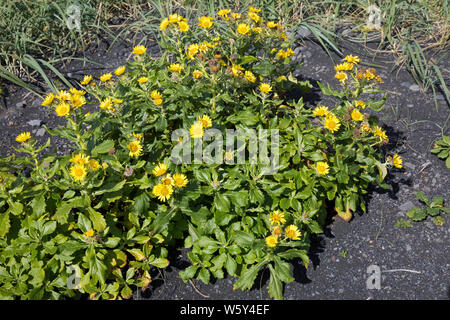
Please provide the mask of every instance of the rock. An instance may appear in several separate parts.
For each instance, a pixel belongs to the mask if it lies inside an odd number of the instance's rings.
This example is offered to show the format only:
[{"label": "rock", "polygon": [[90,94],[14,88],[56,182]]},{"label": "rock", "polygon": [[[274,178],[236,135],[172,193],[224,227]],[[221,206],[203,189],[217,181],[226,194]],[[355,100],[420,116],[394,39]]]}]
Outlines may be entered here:
[{"label": "rock", "polygon": [[37,119],[36,120],[32,120],[26,123],[29,125],[32,126],[40,126],[42,123],[42,121]]},{"label": "rock", "polygon": [[22,101],[17,103],[16,102],[16,107],[21,108],[25,106],[24,102]]},{"label": "rock", "polygon": [[400,206],[399,207],[399,208],[401,211],[406,213],[408,211],[413,207],[414,207],[414,204],[410,201],[408,199],[408,201],[404,203]]},{"label": "rock", "polygon": [[41,128],[36,131],[36,136],[42,136],[44,135],[46,131],[45,128]]},{"label": "rock", "polygon": [[300,26],[297,30],[297,36],[302,38],[306,38],[310,36],[311,35],[311,31],[308,29],[302,26]]},{"label": "rock", "polygon": [[400,83],[400,85],[406,87],[410,87],[411,85],[411,83],[409,82],[404,82]]},{"label": "rock", "polygon": [[409,251],[413,250],[412,249],[411,245],[407,244],[406,246],[406,250]]},{"label": "rock", "polygon": [[411,85],[409,88],[411,91],[419,91],[420,89],[420,87],[416,84]]},{"label": "rock", "polygon": [[407,104],[408,109],[409,108],[413,108],[415,106],[412,104]]}]

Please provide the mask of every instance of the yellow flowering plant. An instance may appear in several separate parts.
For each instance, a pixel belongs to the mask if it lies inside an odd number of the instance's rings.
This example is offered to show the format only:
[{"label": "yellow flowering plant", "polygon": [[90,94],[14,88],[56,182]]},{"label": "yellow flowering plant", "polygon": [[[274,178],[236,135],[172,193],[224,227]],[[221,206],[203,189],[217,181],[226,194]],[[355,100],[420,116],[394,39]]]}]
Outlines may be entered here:
[{"label": "yellow flowering plant", "polygon": [[[41,154],[51,143],[37,147],[34,139],[26,132],[17,136],[18,152],[28,154],[24,157],[14,155],[0,160],[0,265],[4,282],[0,287],[1,297],[49,298],[76,297],[86,294],[95,299],[130,298],[134,287],[148,288],[151,268],[165,268],[168,264],[169,251],[181,240],[188,252],[191,265],[179,273],[184,281],[195,278],[209,284],[211,277],[238,276],[234,289],[250,289],[263,268],[269,269],[268,293],[275,299],[283,299],[283,284],[294,281],[289,261],[299,257],[305,266],[309,265],[308,253],[311,237],[321,232],[326,216],[334,211],[347,221],[359,209],[365,211],[364,197],[370,184],[382,184],[389,167],[402,168],[401,156],[396,155],[383,158],[378,148],[389,141],[387,134],[365,108],[380,111],[385,100],[364,100],[364,94],[381,92],[375,86],[382,81],[373,69],[360,68],[361,59],[350,55],[335,67],[338,90],[319,84],[323,92],[336,98],[337,104],[307,108],[301,99],[293,99],[289,93],[309,87],[293,78],[292,71],[301,66],[293,60],[294,50],[282,24],[266,19],[263,11],[256,8],[240,13],[224,8],[214,16],[203,16],[191,21],[175,13],[161,19],[160,27],[162,56],[154,59],[143,44],[134,46],[130,61],[101,76],[98,83],[88,74],[80,82],[81,88],[49,94],[41,105],[67,121],[65,126],[47,130],[50,134],[71,141],[71,154],[57,156],[53,153]],[[256,137],[267,142],[272,158],[254,162],[245,146]],[[230,129],[239,133],[210,155],[203,152],[211,139]],[[173,149],[193,150],[194,161],[174,161]],[[83,105],[98,104],[97,111],[86,114]],[[73,287],[71,273],[74,269],[79,280]],[[20,274],[34,277],[32,282],[21,279]],[[268,139],[269,132],[275,132],[278,139]],[[20,256],[27,260],[19,266]]]}]

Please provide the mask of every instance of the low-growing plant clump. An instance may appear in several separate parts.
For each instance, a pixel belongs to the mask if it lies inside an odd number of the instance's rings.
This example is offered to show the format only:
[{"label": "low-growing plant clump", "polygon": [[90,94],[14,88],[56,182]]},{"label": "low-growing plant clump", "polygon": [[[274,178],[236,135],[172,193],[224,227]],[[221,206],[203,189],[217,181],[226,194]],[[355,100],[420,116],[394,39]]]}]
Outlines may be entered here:
[{"label": "low-growing plant clump", "polygon": [[[150,285],[153,269],[169,266],[169,252],[181,244],[187,249],[190,266],[180,272],[182,280],[198,279],[208,284],[212,278],[237,277],[234,289],[249,290],[262,269],[269,269],[268,291],[272,298],[283,299],[283,284],[293,281],[290,261],[298,257],[307,268],[309,264],[308,252],[312,235],[321,233],[327,214],[334,211],[348,222],[356,210],[366,211],[364,197],[370,184],[388,187],[383,182],[389,167],[402,168],[402,158],[396,154],[383,157],[380,147],[388,142],[388,136],[366,109],[381,110],[386,96],[379,100],[365,99],[365,94],[382,93],[376,87],[382,80],[374,69],[362,67],[359,57],[349,55],[335,67],[338,90],[320,84],[323,93],[334,96],[338,102],[333,106],[305,107],[303,100],[289,99],[289,92],[301,89],[302,85],[291,74],[299,66],[291,60],[293,49],[282,25],[276,21],[266,21],[258,8],[242,13],[220,10],[215,17],[203,16],[193,23],[174,13],[160,23],[162,56],[156,59],[150,56],[142,44],[133,48],[133,60],[96,80],[86,74],[79,88],[50,93],[41,105],[66,120],[66,126],[46,130],[51,134],[70,140],[73,153],[63,156],[43,152],[50,144],[39,145],[28,131],[17,136],[19,154],[0,159],[0,294],[1,298],[42,299],[80,298],[87,295],[92,299],[128,299],[137,286],[144,290]],[[259,139],[260,162],[250,157],[256,132]],[[86,114],[85,104],[98,104],[98,111]],[[174,150],[193,150],[194,161],[189,151],[178,157]],[[226,143],[219,133],[226,133]],[[277,138],[265,139],[266,134]]]}]

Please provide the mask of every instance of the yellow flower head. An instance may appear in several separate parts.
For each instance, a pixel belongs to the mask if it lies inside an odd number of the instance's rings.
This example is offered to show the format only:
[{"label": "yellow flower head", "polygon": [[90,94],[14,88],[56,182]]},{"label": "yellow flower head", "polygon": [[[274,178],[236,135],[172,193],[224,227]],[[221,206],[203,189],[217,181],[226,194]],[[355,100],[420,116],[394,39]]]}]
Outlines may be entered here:
[{"label": "yellow flower head", "polygon": [[194,70],[192,76],[193,74],[193,78],[198,79],[202,77],[203,75],[203,73],[199,70]]},{"label": "yellow flower head", "polygon": [[100,77],[100,81],[104,82],[108,81],[112,78],[112,74],[110,73],[106,73],[108,74],[104,74]]},{"label": "yellow flower head", "polygon": [[99,108],[103,110],[110,109],[112,108],[112,99],[111,97],[107,97],[107,98],[100,102],[99,107]]},{"label": "yellow flower head", "polygon": [[347,55],[343,60],[344,60],[349,63],[357,64],[360,63],[361,60],[360,59],[358,56]]},{"label": "yellow flower head", "polygon": [[89,84],[92,81],[93,77],[92,75],[85,75],[83,79],[80,83],[80,84],[85,85]]},{"label": "yellow flower head", "polygon": [[129,156],[131,157],[135,157],[137,158],[141,153],[143,149],[142,145],[140,144],[139,140],[134,140],[127,145],[127,147],[129,150]]},{"label": "yellow flower head", "polygon": [[249,7],[249,12],[259,13],[261,10],[262,9],[258,9],[253,7]]},{"label": "yellow flower head", "polygon": [[54,100],[55,96],[53,93],[51,93],[47,95],[41,105],[44,106],[48,106],[52,104]]},{"label": "yellow flower head", "polygon": [[101,166],[98,161],[94,159],[90,159],[88,163],[90,169],[94,171],[100,170]]},{"label": "yellow flower head", "polygon": [[68,115],[70,112],[70,107],[68,103],[64,102],[63,102],[59,104],[58,104],[55,109],[57,116],[63,117],[64,116]]},{"label": "yellow flower head", "polygon": [[299,231],[297,226],[293,225],[289,225],[285,230],[285,233],[287,237],[293,240],[300,240],[301,234],[301,232]]},{"label": "yellow flower head", "polygon": [[204,134],[204,132],[203,121],[196,121],[190,128],[190,134],[192,138],[202,138]]},{"label": "yellow flower head", "polygon": [[170,199],[171,196],[173,192],[173,188],[172,185],[168,185],[160,183],[154,186],[152,192],[160,201],[164,202]]},{"label": "yellow flower head", "polygon": [[161,21],[160,26],[160,30],[162,31],[166,29],[168,27],[169,23],[170,23],[168,18],[165,18]]},{"label": "yellow flower head", "polygon": [[151,95],[151,98],[154,99],[162,99],[162,94],[158,91],[157,90],[153,90],[150,95]]},{"label": "yellow flower head", "polygon": [[250,26],[244,23],[242,23],[237,26],[237,31],[239,34],[246,35],[250,30],[251,29]]},{"label": "yellow flower head", "polygon": [[353,64],[351,63],[345,62],[341,64],[339,64],[334,67],[335,71],[351,71],[353,68]]},{"label": "yellow flower head", "polygon": [[182,16],[175,13],[176,14],[169,15],[169,18],[168,19],[170,23],[175,23],[180,22],[185,20]]},{"label": "yellow flower head", "polygon": [[72,93],[74,95],[80,95],[84,96],[86,93],[85,91],[76,89],[77,88],[71,88],[69,89],[70,93]]},{"label": "yellow flower head", "polygon": [[313,115],[316,116],[327,116],[329,113],[328,107],[324,106],[318,106],[320,107],[316,107],[313,111]]},{"label": "yellow flower head", "polygon": [[153,102],[157,105],[161,105],[163,102],[163,100],[161,99],[154,99]]},{"label": "yellow flower head", "polygon": [[182,32],[187,32],[189,29],[189,25],[188,23],[184,21],[180,21],[178,24],[179,30]]},{"label": "yellow flower head", "polygon": [[343,72],[337,72],[335,76],[335,78],[339,80],[343,85],[348,78],[347,74]]},{"label": "yellow flower head", "polygon": [[16,141],[21,143],[25,142],[31,138],[31,136],[30,132],[24,132],[20,134],[16,137]]},{"label": "yellow flower head", "polygon": [[366,105],[365,104],[362,100],[357,100],[355,103],[355,107],[362,108],[360,109],[365,109]]},{"label": "yellow flower head", "polygon": [[242,14],[238,13],[231,13],[231,17],[236,20],[238,20],[242,18]]},{"label": "yellow flower head", "polygon": [[370,133],[372,130],[370,126],[367,122],[363,123],[362,123],[360,128],[361,128],[362,131]]},{"label": "yellow flower head", "polygon": [[187,51],[188,51],[187,54],[188,58],[193,59],[194,59],[195,55],[198,53],[199,49],[199,45],[194,43],[194,44],[189,45]]},{"label": "yellow flower head", "polygon": [[87,231],[83,234],[87,237],[93,237],[95,233],[94,230],[91,229]]},{"label": "yellow flower head", "polygon": [[265,241],[267,246],[272,248],[276,247],[276,246],[278,242],[278,240],[276,236],[272,235],[271,235],[267,237]]},{"label": "yellow flower head", "polygon": [[272,88],[270,84],[266,83],[261,83],[259,87],[259,88],[263,93],[267,94],[272,91]]},{"label": "yellow flower head", "polygon": [[87,174],[87,170],[86,169],[83,165],[75,164],[70,169],[70,174],[75,181],[83,181],[85,178]]},{"label": "yellow flower head", "polygon": [[142,84],[146,83],[148,80],[148,78],[144,76],[142,78],[141,76],[138,80],[139,83]]},{"label": "yellow flower head", "polygon": [[278,238],[282,236],[283,232],[282,228],[281,228],[278,226],[274,226],[272,231],[272,235]]},{"label": "yellow flower head", "polygon": [[89,160],[90,157],[82,153],[78,153],[70,159],[69,158],[69,162],[72,162],[79,165],[84,166],[88,164]]},{"label": "yellow flower head", "polygon": [[55,97],[61,101],[66,101],[70,100],[70,96],[72,96],[67,91],[62,90],[58,91],[58,95]]},{"label": "yellow flower head", "polygon": [[272,21],[268,21],[267,23],[267,27],[272,28],[276,28],[278,27],[278,23]]},{"label": "yellow flower head", "polygon": [[254,75],[251,71],[245,71],[244,75],[246,79],[250,82],[252,82],[252,83],[256,81],[256,77]]},{"label": "yellow flower head", "polygon": [[229,19],[228,14],[230,13],[230,9],[222,9],[217,12],[217,15],[221,16],[224,20],[228,21]]},{"label": "yellow flower head", "polygon": [[242,75],[244,73],[242,72],[243,68],[241,66],[237,65],[233,65],[231,69],[233,77],[237,77]]},{"label": "yellow flower head", "polygon": [[402,159],[398,154],[394,154],[393,158],[392,159],[393,165],[397,168],[401,169],[402,167]]},{"label": "yellow flower head", "polygon": [[166,175],[166,176],[161,179],[161,183],[167,185],[174,185],[174,181],[171,175],[169,174]]},{"label": "yellow flower head", "polygon": [[339,119],[335,116],[333,114],[329,113],[326,117],[325,119],[324,128],[328,129],[329,131],[333,133],[339,129],[341,125]]},{"label": "yellow flower head", "polygon": [[125,72],[126,66],[119,66],[120,67],[116,68],[115,73],[118,77],[119,76],[121,75]]},{"label": "yellow flower head", "polygon": [[132,53],[136,55],[142,55],[146,52],[147,48],[145,46],[141,45],[138,45],[133,48],[133,52]]},{"label": "yellow flower head", "polygon": [[141,134],[137,133],[137,134],[133,132],[133,137],[137,139],[138,140],[142,140],[143,136]]},{"label": "yellow flower head", "polygon": [[252,27],[254,28],[250,29],[256,33],[260,34],[262,32],[262,28],[260,27]]},{"label": "yellow flower head", "polygon": [[351,114],[351,118],[355,121],[363,121],[364,119],[364,115],[357,109],[353,109],[352,113]]},{"label": "yellow flower head", "polygon": [[167,68],[170,70],[176,72],[181,72],[182,68],[182,66],[180,64],[176,63],[172,64]]},{"label": "yellow flower head", "polygon": [[82,107],[85,103],[86,105],[86,100],[83,95],[75,94],[71,96],[70,100],[73,106],[76,108]]},{"label": "yellow flower head", "polygon": [[166,164],[164,163],[159,163],[152,171],[153,175],[157,177],[158,177],[166,173],[168,168]]},{"label": "yellow flower head", "polygon": [[203,28],[207,29],[211,28],[214,23],[213,20],[213,18],[208,16],[203,16],[199,18],[198,17],[199,24],[197,24]]},{"label": "yellow flower head", "polygon": [[387,141],[388,139],[385,131],[384,131],[378,126],[375,127],[374,136],[378,136],[380,139],[380,141]]},{"label": "yellow flower head", "polygon": [[198,120],[201,121],[203,128],[213,127],[212,126],[212,121],[210,117],[206,115],[201,115],[203,116],[199,116]]},{"label": "yellow flower head", "polygon": [[329,172],[329,164],[328,166],[327,162],[318,162],[316,165],[316,170],[318,174],[323,175],[328,174]]},{"label": "yellow flower head", "polygon": [[257,23],[259,23],[263,21],[263,20],[257,13],[253,12],[249,12],[248,14],[250,18],[251,19]]},{"label": "yellow flower head", "polygon": [[269,219],[271,223],[271,224],[275,224],[279,226],[280,224],[284,224],[286,221],[284,217],[284,213],[282,213],[277,210],[276,210],[271,213],[270,212],[270,217]]},{"label": "yellow flower head", "polygon": [[187,177],[184,174],[180,173],[176,173],[178,174],[174,174],[173,177],[174,185],[179,188],[185,187],[187,185],[188,181]]}]

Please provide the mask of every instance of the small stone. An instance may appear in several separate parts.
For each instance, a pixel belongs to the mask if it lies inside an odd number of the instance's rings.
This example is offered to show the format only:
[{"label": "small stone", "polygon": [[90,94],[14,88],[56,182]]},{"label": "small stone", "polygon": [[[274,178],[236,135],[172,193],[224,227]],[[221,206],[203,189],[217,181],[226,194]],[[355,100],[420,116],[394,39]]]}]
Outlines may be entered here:
[{"label": "small stone", "polygon": [[408,109],[409,108],[413,108],[415,106],[412,104],[407,104]]},{"label": "small stone", "polygon": [[412,86],[411,85],[411,83],[409,82],[403,82],[399,85],[406,87]]},{"label": "small stone", "polygon": [[26,123],[29,125],[32,126],[39,126],[43,123],[42,122],[41,120],[32,120]]},{"label": "small stone", "polygon": [[16,107],[21,108],[25,106],[23,105],[25,105],[23,101],[16,103]]},{"label": "small stone", "polygon": [[411,91],[419,91],[420,89],[420,87],[416,84],[411,85],[409,88]]},{"label": "small stone", "polygon": [[414,205],[409,199],[408,201],[404,203],[400,206],[399,205],[399,209],[403,212],[406,212],[410,210],[410,209],[415,206]]},{"label": "small stone", "polygon": [[413,250],[412,249],[412,248],[408,243],[406,246],[406,250],[409,251]]},{"label": "small stone", "polygon": [[308,29],[302,26],[300,26],[297,31],[297,36],[302,38],[306,38],[310,36],[311,35],[311,31]]},{"label": "small stone", "polygon": [[37,130],[36,135],[37,136],[44,136],[45,132],[46,132],[45,128],[41,128]]}]

